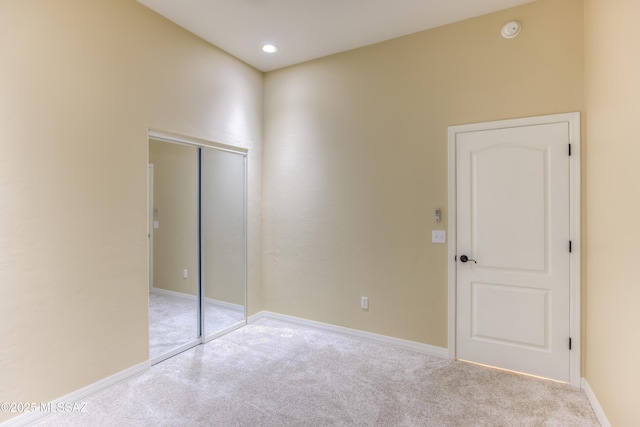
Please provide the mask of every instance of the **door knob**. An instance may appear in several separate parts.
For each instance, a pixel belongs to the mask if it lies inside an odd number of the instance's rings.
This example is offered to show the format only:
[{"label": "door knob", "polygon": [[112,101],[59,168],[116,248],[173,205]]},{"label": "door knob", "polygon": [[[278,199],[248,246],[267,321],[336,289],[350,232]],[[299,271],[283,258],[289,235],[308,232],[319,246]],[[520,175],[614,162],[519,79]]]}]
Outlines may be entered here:
[{"label": "door knob", "polygon": [[469,258],[467,257],[469,256],[463,255],[461,256],[460,257],[460,261],[464,263],[468,262],[469,261],[474,261],[472,262],[477,263],[477,261]]}]

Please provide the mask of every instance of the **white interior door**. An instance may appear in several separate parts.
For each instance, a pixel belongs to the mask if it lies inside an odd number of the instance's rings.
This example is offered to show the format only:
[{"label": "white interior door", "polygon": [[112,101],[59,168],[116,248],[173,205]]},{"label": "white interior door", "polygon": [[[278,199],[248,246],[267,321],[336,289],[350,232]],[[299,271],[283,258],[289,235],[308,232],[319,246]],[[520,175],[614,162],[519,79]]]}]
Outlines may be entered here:
[{"label": "white interior door", "polygon": [[456,197],[456,358],[568,382],[570,374],[570,216],[569,123],[561,122],[455,133]]}]

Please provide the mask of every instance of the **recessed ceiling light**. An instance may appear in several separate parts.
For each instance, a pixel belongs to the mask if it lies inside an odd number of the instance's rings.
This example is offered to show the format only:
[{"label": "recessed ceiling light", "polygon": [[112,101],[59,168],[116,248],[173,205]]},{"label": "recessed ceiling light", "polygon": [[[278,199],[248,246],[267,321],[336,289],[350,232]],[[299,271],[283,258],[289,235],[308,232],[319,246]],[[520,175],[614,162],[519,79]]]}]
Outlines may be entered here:
[{"label": "recessed ceiling light", "polygon": [[265,44],[264,46],[263,44],[262,50],[267,53],[274,53],[278,51],[278,50],[277,46],[270,44]]}]

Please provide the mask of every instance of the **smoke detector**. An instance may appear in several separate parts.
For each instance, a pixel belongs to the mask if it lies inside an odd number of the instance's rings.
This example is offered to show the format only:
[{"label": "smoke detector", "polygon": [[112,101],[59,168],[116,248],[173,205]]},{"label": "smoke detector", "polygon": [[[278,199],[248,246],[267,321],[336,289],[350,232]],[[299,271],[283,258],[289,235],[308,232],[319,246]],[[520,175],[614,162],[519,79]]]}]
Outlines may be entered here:
[{"label": "smoke detector", "polygon": [[501,33],[504,38],[509,39],[515,38],[520,32],[521,30],[521,25],[519,22],[515,21],[511,21],[509,22],[503,26]]}]

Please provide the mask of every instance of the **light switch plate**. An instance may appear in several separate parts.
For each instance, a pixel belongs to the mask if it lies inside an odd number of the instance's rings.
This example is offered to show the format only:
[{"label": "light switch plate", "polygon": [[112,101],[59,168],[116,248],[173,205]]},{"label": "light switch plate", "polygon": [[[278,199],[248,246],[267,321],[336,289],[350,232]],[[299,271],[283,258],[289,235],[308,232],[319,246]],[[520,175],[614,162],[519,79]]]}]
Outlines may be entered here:
[{"label": "light switch plate", "polygon": [[432,230],[432,243],[442,243],[440,244],[446,243],[446,232],[443,230]]}]

